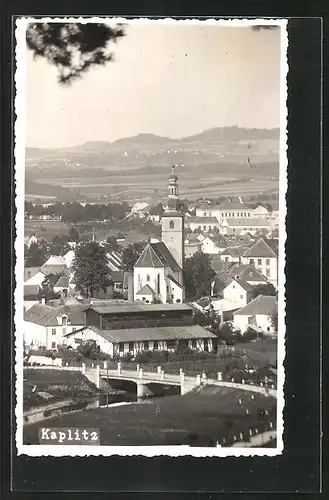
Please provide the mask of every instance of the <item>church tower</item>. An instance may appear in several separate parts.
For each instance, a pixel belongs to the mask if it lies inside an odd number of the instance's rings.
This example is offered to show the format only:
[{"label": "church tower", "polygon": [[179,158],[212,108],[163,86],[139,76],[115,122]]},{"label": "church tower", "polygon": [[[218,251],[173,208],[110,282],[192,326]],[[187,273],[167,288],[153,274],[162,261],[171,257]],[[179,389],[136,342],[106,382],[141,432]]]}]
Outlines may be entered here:
[{"label": "church tower", "polygon": [[[168,197],[167,206],[165,207],[165,211],[162,216],[162,240],[165,244],[175,259],[180,268],[183,269],[184,263],[184,215],[179,210],[178,185],[178,178],[175,172],[175,168],[173,165],[172,169],[172,173],[169,178],[168,187]],[[180,281],[182,284],[182,275]]]}]

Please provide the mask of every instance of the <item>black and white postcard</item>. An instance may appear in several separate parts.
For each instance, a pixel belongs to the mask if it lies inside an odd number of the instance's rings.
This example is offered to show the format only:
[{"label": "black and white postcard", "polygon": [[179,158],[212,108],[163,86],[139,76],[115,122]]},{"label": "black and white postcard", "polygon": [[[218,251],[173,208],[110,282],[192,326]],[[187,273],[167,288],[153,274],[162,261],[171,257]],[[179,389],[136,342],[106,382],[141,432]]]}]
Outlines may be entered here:
[{"label": "black and white postcard", "polygon": [[201,20],[94,18],[26,18],[16,18],[15,128],[16,238],[15,293],[16,447],[19,455],[40,456],[145,455],[209,457],[280,455],[284,449],[285,271],[287,164],[287,21],[283,19]]}]

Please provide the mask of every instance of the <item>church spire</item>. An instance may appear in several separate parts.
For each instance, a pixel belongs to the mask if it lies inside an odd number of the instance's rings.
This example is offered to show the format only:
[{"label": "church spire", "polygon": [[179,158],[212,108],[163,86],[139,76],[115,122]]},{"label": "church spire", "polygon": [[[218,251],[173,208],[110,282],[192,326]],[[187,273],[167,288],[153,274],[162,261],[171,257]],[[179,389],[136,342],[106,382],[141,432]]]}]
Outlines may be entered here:
[{"label": "church spire", "polygon": [[166,211],[174,212],[178,211],[178,178],[176,174],[175,173],[175,165],[173,165],[172,168],[172,172],[169,178],[168,185],[168,201]]}]

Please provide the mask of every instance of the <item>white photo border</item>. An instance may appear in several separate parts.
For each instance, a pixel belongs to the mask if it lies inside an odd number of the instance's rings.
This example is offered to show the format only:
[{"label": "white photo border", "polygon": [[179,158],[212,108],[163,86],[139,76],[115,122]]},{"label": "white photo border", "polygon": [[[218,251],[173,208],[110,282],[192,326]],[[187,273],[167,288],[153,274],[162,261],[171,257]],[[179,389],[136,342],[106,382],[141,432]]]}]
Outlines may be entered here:
[{"label": "white photo border", "polygon": [[[16,423],[16,446],[18,455],[36,456],[73,457],[98,456],[138,456],[153,457],[157,456],[178,457],[184,456],[195,457],[244,457],[263,456],[272,457],[282,454],[284,446],[283,439],[284,425],[283,414],[285,401],[284,390],[285,372],[284,368],[285,352],[285,271],[286,260],[285,256],[286,232],[287,158],[287,83],[288,67],[287,52],[288,46],[287,19],[199,19],[195,18],[181,19],[164,18],[160,19],[138,18],[133,19],[113,17],[54,17],[46,16],[41,18],[23,17],[16,19],[15,33],[16,47],[15,97],[14,108],[17,119],[14,126],[15,140],[14,152],[15,164],[14,177],[15,181],[16,231],[15,249],[16,257],[15,270],[16,288],[14,294],[15,311],[14,315],[15,333],[14,343],[15,347],[16,403],[15,411]],[[27,445],[23,444],[23,342],[22,333],[24,329],[23,309],[24,265],[24,243],[25,153],[26,121],[26,26],[31,23],[55,23],[64,21],[84,24],[100,22],[135,24],[145,24],[152,23],[163,24],[167,23],[192,24],[201,23],[205,25],[231,26],[236,27],[245,26],[266,25],[279,26],[281,31],[280,96],[280,135],[279,208],[279,253],[278,280],[280,284],[278,295],[278,344],[277,367],[277,427],[276,434],[277,444],[275,448],[219,447],[161,446],[113,446]]]}]

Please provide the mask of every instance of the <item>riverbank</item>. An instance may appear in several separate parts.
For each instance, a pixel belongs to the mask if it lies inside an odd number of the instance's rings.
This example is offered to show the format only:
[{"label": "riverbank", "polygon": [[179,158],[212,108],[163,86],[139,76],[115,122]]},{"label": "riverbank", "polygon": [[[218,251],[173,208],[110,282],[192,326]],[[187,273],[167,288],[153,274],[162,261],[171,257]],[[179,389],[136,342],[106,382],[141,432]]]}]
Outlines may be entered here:
[{"label": "riverbank", "polygon": [[[43,407],[47,410],[57,405],[58,403],[65,404],[65,402],[75,402],[94,397],[105,393],[105,390],[101,391],[80,372],[72,372],[68,371],[40,369],[36,370],[25,368],[24,371],[23,396],[23,408],[24,414],[36,408]],[[109,388],[108,393],[112,395],[122,394],[122,391]]]},{"label": "riverbank", "polygon": [[[100,429],[100,445],[133,445],[137,446],[154,445],[177,445],[186,444],[194,446],[215,446],[217,441],[223,446],[229,446],[242,437],[248,443],[250,439],[250,432],[263,432],[270,423],[275,427],[276,399],[259,394],[252,394],[241,390],[207,386],[198,391],[184,396],[170,396],[152,399],[150,404],[137,404],[87,410],[66,414],[59,417],[47,419],[45,423],[47,427],[92,427]],[[24,429],[24,444],[38,444],[38,435],[40,423],[28,425]],[[261,421],[259,414],[260,408],[267,412]]]}]

